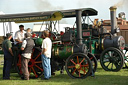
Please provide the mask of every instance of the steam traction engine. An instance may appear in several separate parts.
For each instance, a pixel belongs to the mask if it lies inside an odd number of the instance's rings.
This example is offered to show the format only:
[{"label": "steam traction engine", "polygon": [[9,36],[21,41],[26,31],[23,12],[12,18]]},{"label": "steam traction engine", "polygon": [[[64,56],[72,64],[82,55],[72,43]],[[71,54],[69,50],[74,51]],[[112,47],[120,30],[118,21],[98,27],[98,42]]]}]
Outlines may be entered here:
[{"label": "steam traction engine", "polygon": [[103,69],[107,71],[119,71],[123,66],[124,62],[124,58],[126,59],[128,58],[124,55],[123,50],[125,50],[125,54],[127,50],[125,48],[125,41],[123,37],[121,36],[117,36],[117,32],[119,31],[117,26],[116,17],[116,7],[110,7],[111,15],[111,32],[107,32],[107,31],[102,25],[96,28],[97,27],[91,28],[92,26],[90,28],[88,24],[83,24],[83,37],[84,41],[83,41],[88,47],[90,52],[96,56],[98,58],[100,58],[100,63]]},{"label": "steam traction engine", "polygon": [[116,10],[117,8],[113,6],[114,7],[110,7],[111,19],[111,32],[109,36],[107,36],[103,39],[103,43],[102,43],[104,50],[101,54],[100,59],[101,66],[102,66],[104,70],[109,71],[119,71],[123,66],[125,62],[125,64],[126,68],[127,66],[126,62],[127,63],[128,62],[127,59],[127,54],[126,56],[127,51],[127,47],[125,45],[125,41],[123,37],[121,36],[117,36],[118,29],[117,26],[116,14]]},{"label": "steam traction engine", "polygon": [[[95,55],[97,59],[100,59],[100,63],[103,69],[107,71],[119,71],[123,66],[125,62],[125,66],[127,67],[127,56],[126,54],[128,50],[126,46],[125,48],[125,41],[123,37],[121,36],[117,36],[117,32],[119,32],[119,29],[117,25],[116,18],[116,7],[110,7],[111,19],[111,32],[107,32],[107,29],[101,24],[100,26],[96,27],[90,24],[89,21],[90,20],[89,15],[90,15],[89,12],[84,16],[82,16],[83,21],[80,21],[78,22],[82,24],[82,37],[80,42],[84,43],[86,46],[82,45],[78,46],[74,42],[79,40],[75,38],[77,37],[75,36],[79,36],[79,31],[77,29],[71,28],[66,28],[65,34],[61,36],[61,41],[65,44],[56,46],[55,47],[53,54],[54,55],[60,57],[66,56],[61,54],[62,53],[68,54],[67,55],[67,56],[72,54],[74,52],[79,50],[80,52],[84,51],[82,49],[86,48],[87,45],[88,54],[87,52],[87,54],[91,61],[91,58],[93,58],[93,71],[91,72],[95,72],[97,65],[96,60],[94,56]],[[70,45],[66,45],[66,43],[64,42],[70,42]],[[77,48],[75,50],[75,47],[79,47],[81,50],[81,51]],[[65,16],[63,17],[72,17],[67,15],[65,15],[64,13]],[[70,57],[69,57],[66,62],[67,63]],[[86,20],[87,18],[87,23],[85,22]],[[71,44],[72,42],[72,46]]]},{"label": "steam traction engine", "polygon": [[[97,67],[97,60],[94,55],[88,52],[87,47],[84,43],[83,45],[82,39],[81,18],[82,15],[86,15],[87,12],[88,14],[88,10],[91,14],[91,10],[87,9],[76,9],[71,11],[71,10],[64,12],[62,10],[62,13],[72,13],[67,15],[67,16],[71,16],[76,17],[76,23],[77,29],[76,27],[77,32],[77,36],[73,36],[73,35],[72,31],[68,30],[59,38],[61,39],[56,39],[51,42],[53,42],[52,53],[51,66],[52,64],[52,71],[61,70],[62,73],[64,66],[65,66],[66,71],[69,76],[73,78],[85,78],[90,75],[94,76],[94,72],[96,71]],[[40,77],[43,73],[43,71],[41,59],[41,49],[40,47],[42,43],[43,38],[37,38],[35,41],[36,47],[33,49],[32,58],[29,63],[29,71],[30,73],[33,72],[36,78]],[[19,53],[16,63],[18,72],[21,76],[22,73],[21,68],[21,56]],[[50,34],[54,36],[53,32]],[[96,13],[98,12],[94,10],[96,12]],[[53,38],[52,36],[51,38]]]},{"label": "steam traction engine", "polygon": [[[53,65],[57,65],[58,64],[59,65],[54,67],[54,68],[59,66],[60,64],[61,66],[60,70],[61,68],[62,70],[64,65],[66,70],[66,71],[70,77],[75,78],[84,78],[88,76],[89,75],[94,75],[95,70],[96,72],[97,66],[97,60],[93,54],[89,53],[86,45],[84,43],[83,45],[82,33],[81,24],[82,26],[81,21],[81,16],[82,18],[81,14],[82,15],[84,16],[89,13],[88,11],[92,12],[88,9],[82,10],[83,9],[79,10],[74,10],[74,12],[72,12],[77,14],[73,14],[69,16],[64,16],[65,18],[68,17],[72,17],[76,16],[76,24],[77,28],[76,29],[77,33],[76,37],[75,34],[72,28],[68,28],[68,26],[65,30],[65,32],[61,37],[61,43],[57,44],[53,44],[52,55],[52,57]],[[94,13],[94,15],[96,11],[97,14],[97,12],[96,10]],[[56,62],[57,64],[55,64]],[[93,13],[92,14],[93,16]]]},{"label": "steam traction engine", "polygon": [[[118,71],[123,67],[124,63],[124,58],[126,61],[127,57],[125,54],[127,52],[127,48],[125,46],[125,41],[123,37],[121,36],[117,36],[117,33],[119,30],[117,26],[116,17],[116,7],[110,7],[111,15],[111,32],[107,32],[106,27],[105,29],[101,23],[101,25],[97,27],[84,23],[82,25],[83,32],[82,30],[83,43],[85,43],[87,47],[88,45],[89,52],[95,55],[98,60],[100,57],[100,63],[103,69],[107,71]],[[122,52],[125,50],[125,53]],[[126,66],[126,63],[125,64]]]}]

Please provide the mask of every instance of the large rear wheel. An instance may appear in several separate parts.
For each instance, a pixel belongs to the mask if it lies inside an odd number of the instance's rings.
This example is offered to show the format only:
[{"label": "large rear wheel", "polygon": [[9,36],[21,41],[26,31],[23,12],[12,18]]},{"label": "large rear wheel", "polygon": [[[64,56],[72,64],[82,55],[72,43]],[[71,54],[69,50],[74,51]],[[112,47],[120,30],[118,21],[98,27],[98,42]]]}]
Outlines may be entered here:
[{"label": "large rear wheel", "polygon": [[[31,78],[36,78],[40,77],[43,73],[43,70],[41,56],[41,49],[38,47],[34,47],[33,50],[30,61],[29,61],[28,65],[28,69],[30,74],[30,78],[33,77]],[[20,53],[19,53],[17,58],[16,61],[16,67],[19,75],[22,76],[21,65],[21,57],[22,57]]]}]

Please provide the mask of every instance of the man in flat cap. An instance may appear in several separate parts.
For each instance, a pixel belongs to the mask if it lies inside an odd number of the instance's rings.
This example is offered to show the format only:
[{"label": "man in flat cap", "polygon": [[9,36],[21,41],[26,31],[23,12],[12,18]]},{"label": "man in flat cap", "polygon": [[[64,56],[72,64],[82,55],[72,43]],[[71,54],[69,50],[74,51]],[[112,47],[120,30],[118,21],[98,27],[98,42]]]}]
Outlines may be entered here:
[{"label": "man in flat cap", "polygon": [[2,48],[4,53],[4,61],[3,74],[3,79],[7,80],[5,79],[9,80],[10,78],[10,71],[12,64],[13,57],[13,53],[11,47],[12,49],[12,45],[10,40],[12,39],[12,34],[11,33],[7,33],[6,35],[6,39],[4,40],[2,44]]},{"label": "man in flat cap", "polygon": [[31,39],[31,34],[29,33],[25,33],[25,39],[22,43],[21,50],[22,50],[22,54],[20,55],[22,55],[21,62],[21,69],[23,73],[23,75],[22,79],[27,80],[29,80],[29,74],[28,67],[28,63],[31,58],[31,56],[32,50],[35,44],[34,43],[33,39]]}]

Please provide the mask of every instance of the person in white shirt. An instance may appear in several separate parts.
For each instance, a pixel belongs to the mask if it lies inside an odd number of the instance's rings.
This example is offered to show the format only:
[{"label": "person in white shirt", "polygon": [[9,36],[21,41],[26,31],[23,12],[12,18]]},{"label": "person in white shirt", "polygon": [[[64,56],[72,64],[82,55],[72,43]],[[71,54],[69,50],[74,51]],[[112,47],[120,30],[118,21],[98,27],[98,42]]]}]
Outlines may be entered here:
[{"label": "person in white shirt", "polygon": [[52,42],[49,37],[49,32],[47,30],[43,31],[43,34],[42,34],[45,39],[43,40],[42,45],[42,63],[44,71],[44,79],[48,80],[51,76],[51,67],[50,63],[51,53],[52,46]]},{"label": "person in white shirt", "polygon": [[16,56],[16,58],[21,51],[20,50],[20,48],[25,37],[24,36],[25,32],[24,29],[24,25],[19,25],[19,29],[21,30],[19,30],[15,33],[14,40],[14,44],[13,48],[14,56]]},{"label": "person in white shirt", "polygon": [[21,29],[15,33],[14,40],[15,41],[14,44],[16,45],[17,44],[21,44],[24,39],[24,35],[25,33],[24,29],[24,25],[19,25],[19,29]]}]

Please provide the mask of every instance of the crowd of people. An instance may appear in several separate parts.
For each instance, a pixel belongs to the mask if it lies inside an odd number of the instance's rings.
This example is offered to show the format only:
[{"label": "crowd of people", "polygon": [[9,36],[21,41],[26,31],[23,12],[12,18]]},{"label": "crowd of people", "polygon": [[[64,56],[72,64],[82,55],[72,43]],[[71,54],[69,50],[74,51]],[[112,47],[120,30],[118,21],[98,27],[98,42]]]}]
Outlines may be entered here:
[{"label": "crowd of people", "polygon": [[[21,79],[28,80],[29,80],[29,74],[28,67],[28,63],[31,58],[32,50],[35,45],[34,40],[32,38],[31,30],[29,27],[25,32],[24,29],[24,25],[19,25],[19,31],[16,32],[14,38],[14,46],[16,46],[19,51],[20,49],[21,55],[21,68],[23,75],[22,74]],[[41,56],[43,69],[44,69],[44,77],[43,79],[48,81],[51,76],[51,67],[50,63],[51,53],[52,43],[49,37],[49,32],[46,30],[44,31],[42,33],[44,40],[43,40],[41,48],[42,48]],[[4,40],[2,44],[2,48],[4,53],[4,58],[3,75],[3,79],[6,80],[10,80],[10,72],[13,60],[14,54],[15,56],[17,52],[14,53],[12,50],[12,44],[10,40],[11,40],[13,36],[12,35],[11,33],[7,33],[6,35],[6,39]],[[19,49],[19,45],[21,45],[20,47]]]}]

